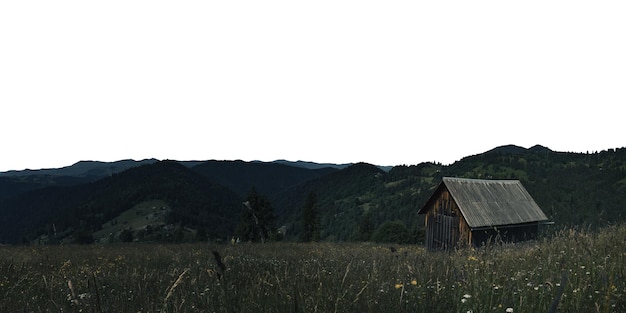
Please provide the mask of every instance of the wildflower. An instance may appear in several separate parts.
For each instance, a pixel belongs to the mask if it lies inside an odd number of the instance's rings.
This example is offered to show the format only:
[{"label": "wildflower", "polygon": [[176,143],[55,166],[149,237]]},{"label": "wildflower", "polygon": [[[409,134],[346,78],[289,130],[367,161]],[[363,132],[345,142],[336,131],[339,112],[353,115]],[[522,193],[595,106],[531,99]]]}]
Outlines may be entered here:
[{"label": "wildflower", "polygon": [[397,284],[395,284],[395,289],[400,289],[404,287],[403,284],[399,283]]},{"label": "wildflower", "polygon": [[417,281],[416,280],[412,280],[411,283],[411,285],[415,286],[416,284],[417,286]]},{"label": "wildflower", "polygon": [[474,256],[469,256],[468,259],[468,261],[479,261],[477,260],[479,259]]},{"label": "wildflower", "polygon": [[507,313],[511,313],[514,312],[513,308],[512,307],[508,307],[505,312]]},{"label": "wildflower", "polygon": [[471,296],[470,294],[464,294],[462,298],[461,297],[461,302],[464,303],[466,303]]}]

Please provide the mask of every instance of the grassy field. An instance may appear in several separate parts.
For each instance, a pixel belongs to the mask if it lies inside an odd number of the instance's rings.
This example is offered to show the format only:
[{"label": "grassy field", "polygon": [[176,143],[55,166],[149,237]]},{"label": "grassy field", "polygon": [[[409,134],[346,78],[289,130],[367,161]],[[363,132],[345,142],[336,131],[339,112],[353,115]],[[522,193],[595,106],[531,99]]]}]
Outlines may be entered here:
[{"label": "grassy field", "polygon": [[165,217],[170,211],[170,207],[164,201],[158,200],[152,200],[143,202],[124,212],[112,220],[108,221],[102,225],[102,229],[99,231],[94,233],[93,237],[96,242],[114,242],[121,231],[125,229],[129,229],[134,231],[142,229],[147,225],[151,225],[152,227],[156,227],[165,225]]},{"label": "grassy field", "polygon": [[369,244],[299,244],[291,243],[216,245],[199,244],[167,245],[147,244],[68,246],[42,246],[0,247],[0,312],[312,312],[626,312],[626,226],[613,226],[594,233],[575,230],[563,230],[553,238],[520,245],[495,245],[487,248],[446,253],[430,253],[417,246],[385,246]]}]

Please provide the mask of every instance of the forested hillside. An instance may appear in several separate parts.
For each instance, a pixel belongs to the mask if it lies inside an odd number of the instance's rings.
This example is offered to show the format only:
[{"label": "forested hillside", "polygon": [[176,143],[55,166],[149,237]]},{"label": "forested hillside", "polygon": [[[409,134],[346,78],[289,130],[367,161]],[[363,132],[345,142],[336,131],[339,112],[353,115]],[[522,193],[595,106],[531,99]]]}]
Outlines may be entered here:
[{"label": "forested hillside", "polygon": [[400,222],[405,229],[397,230],[409,233],[406,242],[414,242],[420,238],[421,222],[417,215],[418,206],[424,203],[441,176],[442,165],[426,163],[413,166],[396,166],[387,173],[372,165],[360,163],[339,172],[332,174],[285,192],[285,196],[277,200],[277,206],[283,213],[281,222],[287,224],[296,238],[300,230],[300,213],[305,195],[312,192],[317,195],[322,240],[370,240],[378,228],[389,222]]},{"label": "forested hillside", "polygon": [[626,149],[622,148],[593,153],[576,153],[554,152],[544,148],[534,147],[525,153],[509,153],[497,150],[488,153],[466,158],[445,169],[448,176],[496,179],[519,179],[526,187],[535,200],[548,216],[559,225],[576,225],[596,227],[601,225],[623,221],[626,216]]},{"label": "forested hillside", "polygon": [[444,176],[483,179],[519,179],[557,228],[574,225],[593,228],[623,221],[626,217],[626,148],[616,149],[594,153],[577,153],[555,152],[539,145],[529,149],[513,146],[503,146],[479,155],[467,157],[451,165],[429,163],[407,166],[397,166],[387,173],[362,165],[354,165],[350,170],[334,174],[285,193],[293,198],[284,197],[276,200],[281,212],[285,212],[282,221],[291,227],[296,238],[300,228],[299,218],[304,196],[310,192],[318,193],[318,205],[321,216],[320,223],[322,239],[335,240],[364,239],[363,235],[374,235],[375,230],[390,221],[398,221],[404,224],[410,234],[410,241],[419,240],[423,221],[415,213],[424,203]]},{"label": "forested hillside", "polygon": [[317,206],[320,212],[320,234],[322,239],[329,240],[349,240],[354,228],[356,219],[369,209],[366,204],[376,195],[382,195],[380,182],[384,176],[385,172],[374,165],[363,163],[358,163],[345,169],[308,182],[302,185],[286,190],[272,199],[277,209],[280,223],[287,225],[288,236],[297,236],[301,230],[300,220],[302,207],[308,194],[312,193],[316,194],[318,199]]},{"label": "forested hillside", "polygon": [[[176,236],[177,240],[202,240],[231,239],[237,227],[254,229],[255,225],[239,225],[245,221],[252,224],[251,209],[243,205],[252,190],[258,199],[264,199],[263,215],[272,212],[272,225],[262,225],[268,229],[281,229],[282,235],[273,237],[300,241],[302,229],[307,228],[307,237],[330,241],[383,241],[420,242],[423,231],[423,221],[416,214],[444,176],[486,179],[519,179],[551,220],[555,222],[554,229],[572,225],[592,228],[624,221],[626,198],[626,148],[590,153],[555,152],[539,145],[528,149],[515,146],[503,146],[475,156],[469,156],[450,165],[431,163],[395,166],[388,172],[375,165],[359,163],[343,168],[306,168],[275,163],[232,161],[158,162],[135,167],[94,180],[93,176],[61,176],[34,172],[27,175],[7,175],[0,177],[0,243],[30,242],[43,236],[48,243],[69,238],[75,242],[91,242],[93,234],[106,232],[105,226],[117,223],[121,215],[128,216],[129,212],[142,213],[142,203],[159,203],[167,207],[165,219],[156,226],[147,214],[141,229],[131,228],[138,222],[129,223],[126,229],[132,236],[122,238],[115,234],[119,240],[144,240],[173,240],[169,234],[143,237],[158,227],[188,232],[186,236]],[[302,214],[306,202],[307,214]]]},{"label": "forested hillside", "polygon": [[206,178],[173,161],[165,161],[130,169],[92,183],[67,186],[53,186],[27,192],[1,203],[2,213],[0,235],[1,242],[18,242],[24,240],[31,240],[42,234],[61,236],[90,234],[100,229],[102,224],[136,205],[146,201],[162,200],[172,208],[167,221],[172,224],[180,223],[187,226],[205,230],[209,236],[226,237],[233,232],[241,209],[240,197],[223,186],[212,183]]},{"label": "forested hillside", "polygon": [[137,166],[155,163],[158,160],[152,159],[148,159],[139,161],[129,160],[124,160],[113,162],[81,161],[66,167],[54,169],[29,170],[0,172],[0,200],[7,199],[28,191],[40,189],[47,187],[69,186],[93,182],[101,179]]}]

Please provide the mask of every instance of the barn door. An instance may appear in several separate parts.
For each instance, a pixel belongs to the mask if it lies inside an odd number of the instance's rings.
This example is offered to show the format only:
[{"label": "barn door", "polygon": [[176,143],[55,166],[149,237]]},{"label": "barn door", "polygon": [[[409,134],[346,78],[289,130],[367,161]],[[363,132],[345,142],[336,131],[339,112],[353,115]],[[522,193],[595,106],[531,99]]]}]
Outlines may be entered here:
[{"label": "barn door", "polygon": [[432,222],[428,223],[427,236],[428,249],[433,250],[444,250],[452,247],[458,242],[458,218],[441,214],[436,214],[434,217]]}]

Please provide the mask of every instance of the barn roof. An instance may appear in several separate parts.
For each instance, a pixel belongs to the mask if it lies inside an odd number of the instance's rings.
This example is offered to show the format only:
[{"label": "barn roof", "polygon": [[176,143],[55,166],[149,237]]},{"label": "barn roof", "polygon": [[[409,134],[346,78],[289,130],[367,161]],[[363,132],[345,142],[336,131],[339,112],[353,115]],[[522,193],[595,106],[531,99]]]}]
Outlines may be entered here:
[{"label": "barn roof", "polygon": [[519,180],[489,180],[454,178],[445,177],[436,190],[418,213],[423,215],[440,192],[442,188],[446,187],[459,208],[467,223],[472,228],[491,226],[498,226],[547,221],[548,219],[544,213],[535,202]]}]

